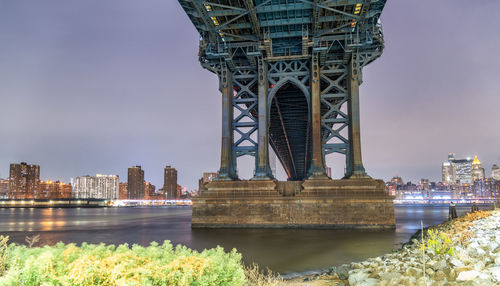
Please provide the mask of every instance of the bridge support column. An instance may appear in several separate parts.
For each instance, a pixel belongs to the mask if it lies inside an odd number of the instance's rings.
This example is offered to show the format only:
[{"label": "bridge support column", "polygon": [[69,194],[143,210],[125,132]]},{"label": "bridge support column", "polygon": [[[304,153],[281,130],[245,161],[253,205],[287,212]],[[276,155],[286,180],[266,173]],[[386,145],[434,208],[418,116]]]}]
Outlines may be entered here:
[{"label": "bridge support column", "polygon": [[258,146],[256,162],[256,169],[254,177],[252,180],[270,180],[273,178],[269,163],[269,113],[267,101],[268,95],[267,64],[262,58],[259,58],[258,63]]},{"label": "bridge support column", "polygon": [[233,180],[237,179],[233,146],[233,133],[232,129],[233,117],[233,107],[232,103],[233,97],[233,88],[231,71],[230,71],[225,63],[222,63],[219,77],[220,83],[220,90],[222,94],[222,126],[221,159],[221,163],[218,175],[216,180],[225,181]]},{"label": "bridge support column", "polygon": [[329,179],[325,171],[322,136],[321,131],[321,120],[320,77],[319,60],[317,54],[313,52],[311,63],[311,103],[312,125],[312,158],[311,175],[308,179]]},{"label": "bridge support column", "polygon": [[349,91],[348,110],[350,122],[349,129],[349,136],[350,152],[349,157],[350,167],[347,176],[349,178],[369,178],[365,171],[362,161],[360,134],[360,120],[359,97],[359,72],[360,72],[358,55],[354,52],[349,67],[349,81],[348,83]]}]

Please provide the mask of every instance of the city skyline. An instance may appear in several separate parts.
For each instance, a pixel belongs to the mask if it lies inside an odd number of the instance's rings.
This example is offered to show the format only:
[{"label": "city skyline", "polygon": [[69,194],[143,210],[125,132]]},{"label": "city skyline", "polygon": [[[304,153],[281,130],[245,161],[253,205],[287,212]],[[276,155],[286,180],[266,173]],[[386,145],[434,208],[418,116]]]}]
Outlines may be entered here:
[{"label": "city skyline", "polygon": [[[450,178],[445,179],[444,170],[446,168],[451,168],[449,164],[450,160],[455,160],[455,153],[448,153],[448,161],[442,162],[441,169],[441,179],[431,179],[420,176],[420,178],[416,180],[409,179],[405,179],[405,181],[415,183],[423,179],[437,183],[449,183]],[[482,173],[482,178],[494,178],[498,180],[500,177],[500,169],[497,164],[493,163],[490,168],[481,167]],[[163,187],[164,188],[168,178],[167,170],[174,170],[175,174],[175,178],[177,178],[177,170],[169,165],[164,168]],[[476,161],[481,165],[477,155],[474,155],[474,161],[472,157],[465,157],[461,159],[457,161],[465,161],[473,166]],[[204,177],[209,174],[211,175],[211,180],[216,177],[217,172],[203,172],[202,179],[198,179],[198,190],[199,188],[199,180],[203,180]],[[68,181],[62,181],[60,182],[72,184],[74,178],[85,177],[91,177],[91,175],[80,175],[75,177],[71,177]],[[146,179],[145,171],[141,170],[142,182],[154,185]],[[389,178],[381,178],[385,181],[390,181],[396,177],[408,178],[399,174],[396,174]],[[56,180],[52,178],[47,178],[41,177],[39,181],[46,181],[50,182],[54,181],[58,182],[61,180]],[[120,179],[120,176],[114,174],[106,175],[98,174],[95,176],[115,176]],[[130,175],[130,170],[137,168],[141,169],[141,166],[128,167],[128,172]],[[11,163],[10,166],[17,165],[26,164],[26,162],[19,163]],[[38,167],[38,174],[40,174],[40,164],[30,164]],[[119,184],[123,183],[127,184],[130,178],[130,176],[127,181],[119,180]],[[330,177],[331,168],[327,166],[327,173]],[[0,179],[8,180],[9,176],[5,177],[0,177]],[[178,186],[189,189],[188,187],[176,184]],[[470,181],[460,182],[463,183],[470,184]],[[469,168],[468,172],[471,173],[471,169]],[[452,172],[450,169],[445,172]],[[194,188],[190,190],[197,190]]]},{"label": "city skyline", "polygon": [[[216,76],[200,68],[196,57],[198,46],[198,35],[176,1],[149,1],[110,1],[106,3],[91,1],[61,5],[53,0],[27,5],[13,1],[0,3],[0,38],[4,44],[0,48],[0,101],[5,108],[0,112],[0,133],[3,139],[0,145],[0,177],[8,178],[8,165],[13,162],[29,162],[42,166],[41,178],[65,181],[86,174],[108,173],[126,178],[128,166],[141,165],[145,171],[145,180],[162,187],[164,165],[174,165],[179,173],[179,183],[194,190],[203,172],[218,171],[220,146],[220,104]],[[386,180],[398,174],[415,182],[422,178],[440,181],[440,166],[450,151],[464,157],[479,156],[488,174],[492,165],[500,163],[500,152],[491,146],[500,146],[500,135],[496,131],[500,125],[495,109],[500,103],[495,75],[500,71],[500,60],[491,56],[500,46],[500,39],[491,36],[500,22],[494,14],[500,7],[498,0],[479,3],[444,1],[437,3],[427,0],[416,3],[409,1],[388,2],[382,18],[387,45],[383,57],[365,69],[361,95],[361,125],[364,163],[369,175]],[[240,172],[244,176],[252,167],[251,158]],[[343,167],[330,165],[336,178]],[[411,15],[400,11],[415,11]]]}]

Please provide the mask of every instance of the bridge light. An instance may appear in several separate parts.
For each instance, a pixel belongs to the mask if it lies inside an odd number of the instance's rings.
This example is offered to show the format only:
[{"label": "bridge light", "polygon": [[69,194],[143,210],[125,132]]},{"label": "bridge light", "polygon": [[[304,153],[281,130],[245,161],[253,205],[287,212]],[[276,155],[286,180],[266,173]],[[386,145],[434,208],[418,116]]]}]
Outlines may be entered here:
[{"label": "bridge light", "polygon": [[360,14],[361,10],[362,4],[356,4],[354,12],[355,16],[356,15]]}]

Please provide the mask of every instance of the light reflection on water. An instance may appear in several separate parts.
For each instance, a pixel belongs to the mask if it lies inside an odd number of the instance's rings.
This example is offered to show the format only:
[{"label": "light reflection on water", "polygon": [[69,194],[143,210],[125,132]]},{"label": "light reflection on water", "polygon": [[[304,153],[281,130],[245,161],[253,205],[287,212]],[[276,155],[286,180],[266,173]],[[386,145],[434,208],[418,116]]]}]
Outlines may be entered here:
[{"label": "light reflection on water", "polygon": [[[190,207],[152,207],[118,208],[38,209],[31,208],[9,209],[0,209],[0,234],[9,235],[11,242],[24,243],[25,237],[40,234],[40,244],[54,244],[60,241],[67,243],[74,242],[78,244],[83,242],[117,244],[125,243],[147,245],[153,241],[171,240],[173,244],[183,244],[195,249],[200,250],[221,245],[227,250],[237,248],[243,255],[245,262],[249,263],[254,262],[282,273],[298,272],[325,268],[331,266],[381,255],[399,247],[411,237],[420,227],[420,220],[427,226],[440,223],[447,219],[448,206],[421,207],[417,206],[397,206],[395,211],[398,228],[394,231],[357,231],[323,230],[267,229],[202,229],[190,230],[191,211]],[[471,207],[458,207],[457,212],[461,215]]]}]

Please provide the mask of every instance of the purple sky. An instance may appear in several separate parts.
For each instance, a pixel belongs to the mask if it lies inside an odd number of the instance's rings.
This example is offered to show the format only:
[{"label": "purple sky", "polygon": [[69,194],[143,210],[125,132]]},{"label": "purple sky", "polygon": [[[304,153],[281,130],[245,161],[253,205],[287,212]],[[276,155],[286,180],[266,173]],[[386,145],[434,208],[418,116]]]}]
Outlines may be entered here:
[{"label": "purple sky", "polygon": [[[138,164],[143,166],[147,180],[160,187],[163,180],[163,167],[167,164],[175,166],[179,172],[179,183],[194,189],[203,171],[218,170],[220,148],[220,99],[216,77],[200,67],[197,58],[199,36],[176,0],[43,0],[0,0],[0,177],[8,177],[9,163],[22,161],[41,164],[41,179],[64,180],[81,175],[101,173],[118,174],[125,182],[127,167]],[[394,0],[388,2],[382,17],[386,46],[383,56],[364,70],[364,82],[361,88],[361,122],[364,164],[369,174],[377,178],[388,179],[397,174],[408,180],[416,181],[421,178],[440,179],[440,165],[450,151],[461,157],[478,155],[489,176],[492,163],[500,164],[500,0],[471,1],[461,0]],[[247,159],[240,173],[247,177],[252,166]],[[344,172],[341,166],[334,174]]]}]

